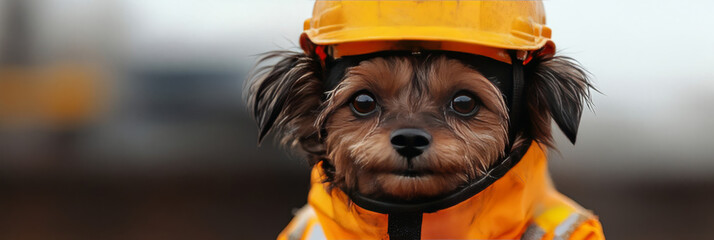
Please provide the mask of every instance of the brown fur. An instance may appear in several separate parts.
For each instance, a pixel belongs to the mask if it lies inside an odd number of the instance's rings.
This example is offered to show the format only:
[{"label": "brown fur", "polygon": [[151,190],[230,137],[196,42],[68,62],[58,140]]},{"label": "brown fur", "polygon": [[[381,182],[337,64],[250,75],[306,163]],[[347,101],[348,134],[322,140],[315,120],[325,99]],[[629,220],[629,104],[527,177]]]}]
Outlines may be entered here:
[{"label": "brown fur", "polygon": [[[415,57],[411,56],[392,56],[372,58],[347,69],[339,85],[333,90],[324,89],[324,77],[319,59],[315,56],[282,53],[274,56],[282,59],[278,64],[267,68],[250,83],[248,90],[249,102],[261,130],[261,138],[272,129],[276,129],[284,144],[304,150],[312,164],[323,160],[329,175],[328,181],[334,186],[347,191],[357,191],[367,196],[407,199],[435,196],[450,191],[480,176],[503,155],[508,142],[508,113],[501,92],[485,77],[473,68],[460,61],[440,55]],[[523,133],[519,134],[515,146],[532,139],[552,146],[549,119],[553,118],[568,136],[575,134],[583,102],[589,98],[586,74],[573,61],[562,57],[543,56],[535,59],[526,66],[527,123]],[[417,176],[405,176],[393,173],[407,170],[407,161],[393,149],[390,143],[390,132],[402,128],[417,128],[428,132],[433,138],[431,146],[422,154],[412,159],[412,169],[423,173]],[[482,101],[481,109],[472,117],[459,116],[450,111],[448,105],[453,96],[459,91],[469,91]],[[356,116],[348,105],[355,93],[365,90],[373,94],[378,105],[377,113],[364,117]]]}]

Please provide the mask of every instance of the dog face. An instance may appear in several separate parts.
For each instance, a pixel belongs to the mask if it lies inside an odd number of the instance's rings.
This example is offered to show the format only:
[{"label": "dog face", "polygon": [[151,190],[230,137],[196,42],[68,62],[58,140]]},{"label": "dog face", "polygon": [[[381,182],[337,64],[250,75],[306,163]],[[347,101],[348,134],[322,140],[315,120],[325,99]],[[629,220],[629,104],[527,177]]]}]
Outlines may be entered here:
[{"label": "dog face", "polygon": [[344,79],[330,94],[325,107],[318,116],[318,122],[328,132],[325,141],[328,158],[335,167],[335,178],[348,189],[355,189],[368,196],[407,199],[437,195],[454,189],[481,175],[503,152],[507,139],[507,111],[499,90],[486,77],[456,60],[442,56],[432,57],[380,57],[366,60],[347,70]]},{"label": "dog face", "polygon": [[[508,113],[503,95],[490,78],[478,70],[481,66],[439,54],[418,56],[382,56],[361,60],[338,73],[339,84],[333,88],[326,87],[325,81],[328,76],[319,58],[313,55],[283,53],[271,55],[282,60],[276,64],[265,68],[248,84],[248,101],[259,124],[261,138],[272,129],[280,135],[284,144],[303,150],[312,164],[321,161],[329,183],[346,191],[356,191],[370,197],[409,200],[431,197],[451,191],[479,177],[503,155],[508,142]],[[516,147],[523,142],[533,140],[552,146],[549,120],[554,119],[569,138],[574,139],[582,109],[583,101],[588,99],[589,84],[585,74],[573,61],[563,57],[546,56],[533,59],[526,67],[526,102],[525,125],[512,147]]]}]

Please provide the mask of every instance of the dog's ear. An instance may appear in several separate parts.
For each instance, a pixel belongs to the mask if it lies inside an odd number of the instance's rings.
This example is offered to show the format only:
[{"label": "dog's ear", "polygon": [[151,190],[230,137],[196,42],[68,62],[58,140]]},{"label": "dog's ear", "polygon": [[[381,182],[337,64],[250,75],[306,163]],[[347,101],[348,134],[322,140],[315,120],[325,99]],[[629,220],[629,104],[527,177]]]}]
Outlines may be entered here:
[{"label": "dog's ear", "polygon": [[526,130],[532,138],[549,146],[554,147],[550,126],[551,117],[572,143],[575,143],[582,112],[585,105],[590,106],[590,90],[592,86],[589,80],[587,72],[571,57],[547,55],[536,55],[526,66],[527,81],[526,94],[530,124]]},{"label": "dog's ear", "polygon": [[[248,105],[253,116],[257,122],[259,130],[259,143],[269,132],[276,132],[282,143],[291,147],[301,146],[305,148],[303,141],[314,142],[312,138],[317,135],[317,129],[313,126],[321,101],[323,91],[321,59],[316,55],[299,52],[283,51],[275,51],[267,54],[260,60],[258,65],[268,65],[258,68],[251,76],[245,86]],[[321,147],[310,145],[306,151],[314,151]]]}]

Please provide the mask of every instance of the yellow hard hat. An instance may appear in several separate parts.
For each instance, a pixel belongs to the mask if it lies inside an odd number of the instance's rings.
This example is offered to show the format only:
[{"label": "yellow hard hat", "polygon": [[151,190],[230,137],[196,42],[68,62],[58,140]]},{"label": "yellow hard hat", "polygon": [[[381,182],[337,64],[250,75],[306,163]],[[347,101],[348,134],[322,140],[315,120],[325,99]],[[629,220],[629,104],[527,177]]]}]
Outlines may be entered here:
[{"label": "yellow hard hat", "polygon": [[542,2],[538,1],[440,1],[430,0],[412,1],[408,0],[390,1],[371,1],[365,0],[343,1],[331,1],[317,0],[314,6],[313,16],[304,22],[304,32],[301,38],[301,44],[306,52],[310,50],[304,43],[308,41],[321,46],[329,46],[330,53],[335,57],[363,54],[387,50],[442,50],[463,52],[483,55],[501,61],[510,63],[511,59],[506,50],[524,50],[519,53],[524,59],[528,52],[544,49],[541,53],[552,53],[556,49],[550,38],[552,30],[545,25],[545,14]]}]

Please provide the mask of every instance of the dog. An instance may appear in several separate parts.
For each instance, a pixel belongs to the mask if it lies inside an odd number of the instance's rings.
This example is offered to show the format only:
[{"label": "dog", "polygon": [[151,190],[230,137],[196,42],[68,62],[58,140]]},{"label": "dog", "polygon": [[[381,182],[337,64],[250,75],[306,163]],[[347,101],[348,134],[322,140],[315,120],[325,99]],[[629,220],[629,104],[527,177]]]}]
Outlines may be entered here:
[{"label": "dog", "polygon": [[[590,93],[593,88],[586,70],[573,58],[535,51],[523,66],[523,84],[521,97],[504,90],[516,88],[508,80],[515,74],[509,64],[469,53],[418,49],[413,51],[382,51],[327,60],[318,45],[306,40],[302,43],[303,52],[278,51],[267,54],[245,87],[248,105],[258,125],[260,142],[268,133],[274,133],[283,145],[295,150],[313,166],[313,191],[320,191],[320,198],[334,199],[327,211],[305,206],[279,238],[291,239],[306,236],[306,228],[317,225],[306,220],[318,216],[320,226],[316,234],[330,239],[387,238],[379,225],[393,225],[400,221],[390,213],[388,221],[362,216],[373,214],[361,208],[358,199],[410,204],[433,201],[462,189],[476,181],[492,177],[492,170],[514,150],[537,148],[541,150],[555,147],[550,122],[555,122],[569,139],[575,142],[582,111],[591,104]],[[602,236],[602,230],[595,216],[573,203],[568,203],[578,225],[568,227],[568,234],[585,234],[589,236]],[[523,211],[534,218],[521,219],[513,236],[558,236],[557,229],[531,229],[528,224],[538,221],[535,215],[548,215],[548,210],[533,210],[529,204]],[[464,238],[477,235],[427,235],[437,230],[428,230],[425,221],[422,225],[420,212],[418,226],[423,226],[416,236],[409,232],[404,239],[434,236],[441,238]],[[400,230],[388,230],[389,239],[398,239]],[[542,168],[544,184],[550,186],[546,170]],[[344,228],[345,235],[338,236],[332,228]],[[515,114],[512,103],[518,101],[523,103]],[[345,227],[354,222],[360,223],[360,227]],[[549,190],[535,190],[538,196]],[[344,213],[334,210],[341,207],[347,209]],[[491,238],[511,235],[485,235]],[[586,230],[577,230],[585,225]]]}]

